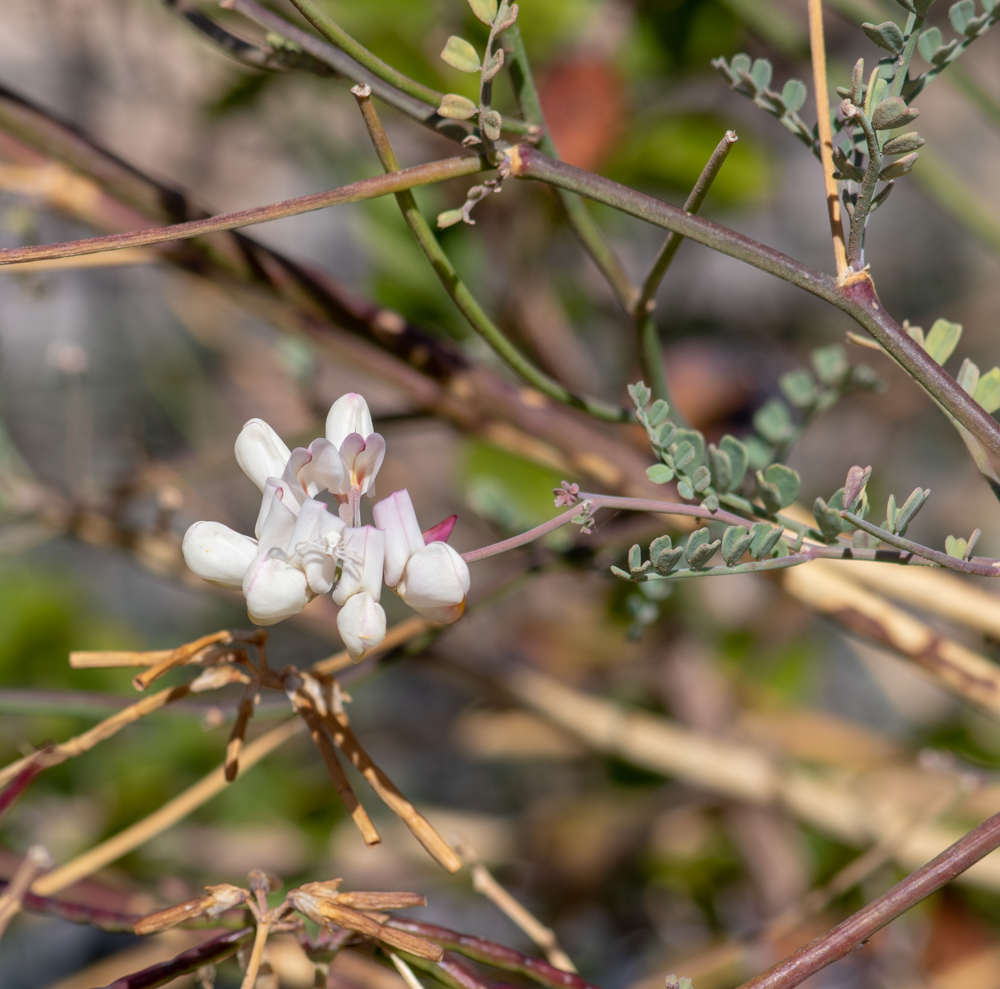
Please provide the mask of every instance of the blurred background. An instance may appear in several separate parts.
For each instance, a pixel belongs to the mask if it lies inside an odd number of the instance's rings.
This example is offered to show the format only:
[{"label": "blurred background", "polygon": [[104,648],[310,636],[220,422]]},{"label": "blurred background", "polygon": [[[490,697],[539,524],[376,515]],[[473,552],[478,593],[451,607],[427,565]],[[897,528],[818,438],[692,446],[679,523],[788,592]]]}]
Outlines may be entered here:
[{"label": "blurred background", "polygon": [[[630,546],[664,532],[662,520],[603,513],[593,537],[560,531],[542,544],[474,566],[469,614],[430,644],[345,674],[356,731],[385,770],[446,836],[462,834],[505,885],[554,932],[585,978],[609,989],[654,989],[668,971],[693,976],[698,989],[735,985],[880,893],[903,873],[891,855],[797,926],[772,923],[871,844],[802,814],[757,804],[595,749],[517,701],[505,677],[526,664],[567,686],[731,741],[853,792],[864,809],[892,794],[920,809],[929,777],[962,781],[963,793],[940,812],[969,824],[1000,808],[1000,729],[860,628],[819,616],[769,574],[679,582],[659,601],[608,575]],[[70,671],[70,650],[168,648],[217,629],[248,626],[242,600],[183,574],[178,542],[191,522],[209,518],[251,532],[259,494],[237,468],[231,446],[245,419],[263,417],[293,446],[319,433],[329,404],[346,390],[364,393],[389,447],[378,491],[408,487],[423,526],[458,512],[453,546],[468,551],[552,517],[551,489],[569,475],[543,456],[425,414],[401,388],[347,348],[339,355],[152,252],[2,269],[0,294],[0,746],[3,758],[82,731],[132,693],[129,670]],[[787,0],[524,0],[519,19],[555,142],[565,160],[680,204],[726,128],[740,136],[702,212],[822,270],[832,270],[820,168],[807,149],[711,71],[710,58],[743,52],[772,59],[778,82],[795,75],[811,86],[804,2]],[[349,183],[380,171],[348,88],[342,81],[248,69],[218,51],[166,5],[149,0],[5,0],[2,12],[0,83],[74,124],[129,163],[220,213]],[[315,750],[299,737],[196,813],[87,882],[86,896],[145,910],[192,896],[206,883],[239,882],[255,866],[293,882],[343,875],[346,889],[417,889],[430,897],[419,918],[532,950],[528,938],[470,886],[467,872],[448,878],[358,784],[385,843],[367,850],[337,800]],[[919,98],[922,159],[869,224],[868,259],[888,311],[926,327],[942,315],[966,327],[951,372],[966,355],[987,369],[1000,359],[1000,34],[980,39],[962,60],[960,85],[946,74]],[[440,239],[463,276],[514,341],[558,379],[619,403],[639,373],[631,327],[544,188],[511,182]],[[854,327],[847,317],[775,279],[693,244],[684,244],[656,300],[669,383],[679,411],[710,437],[752,434],[754,412],[779,394],[778,379]],[[851,464],[876,465],[869,491],[876,506],[919,485],[933,493],[909,535],[933,546],[982,526],[981,555],[1000,555],[995,503],[942,414],[883,355],[848,344],[850,361],[872,366],[884,389],[848,397],[812,423],[788,461],[803,475],[802,505],[836,490]],[[8,875],[29,844],[41,841],[61,863],[152,811],[220,763],[229,727],[204,709],[150,716],[88,754],[46,772],[0,828],[0,873]],[[391,199],[328,209],[251,229],[252,237],[332,276],[505,376],[441,290]],[[937,895],[875,938],[869,949],[815,977],[813,985],[1000,987],[1000,884],[983,882]],[[460,0],[324,0],[333,17],[380,57],[434,88],[473,95],[473,83],[436,57],[452,32],[482,43],[486,32]],[[0,945],[0,988],[90,989],[149,962],[148,945],[52,919],[19,916]],[[95,229],[59,205],[43,163],[27,164],[0,139],[0,245],[10,246],[86,237]],[[833,83],[847,83],[854,60],[879,56],[856,24],[901,13],[867,0],[829,0],[826,25]],[[331,601],[271,630],[271,664],[305,665],[339,649]],[[599,207],[593,211],[633,278],[642,277],[662,232]],[[404,165],[453,154],[455,147],[384,107],[383,118]],[[928,626],[994,661],[1000,645],[983,627],[957,626],[920,612]],[[416,193],[425,216],[462,204],[465,179]],[[312,985],[294,958],[277,967],[283,986]],[[249,37],[255,28],[205,3],[203,9]],[[408,610],[387,593],[390,624]],[[930,21],[947,27],[947,5],[936,4]],[[274,702],[250,734],[286,709]],[[497,84],[501,109],[512,104],[506,80]],[[217,984],[239,984],[232,961]]]}]

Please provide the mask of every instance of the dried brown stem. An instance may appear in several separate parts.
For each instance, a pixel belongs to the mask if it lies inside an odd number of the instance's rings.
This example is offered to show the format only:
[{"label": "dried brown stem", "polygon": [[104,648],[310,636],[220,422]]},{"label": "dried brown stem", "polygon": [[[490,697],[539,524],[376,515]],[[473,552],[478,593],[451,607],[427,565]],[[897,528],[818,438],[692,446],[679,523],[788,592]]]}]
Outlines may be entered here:
[{"label": "dried brown stem", "polygon": [[259,684],[255,681],[247,685],[245,694],[238,707],[236,719],[227,743],[225,762],[225,773],[227,781],[231,782],[237,777],[239,770],[239,757],[244,745],[245,735],[250,719],[254,712],[259,696]]},{"label": "dried brown stem", "polygon": [[185,644],[173,650],[170,655],[154,663],[148,670],[136,675],[133,679],[133,686],[138,690],[143,690],[160,677],[172,669],[185,664],[204,649],[218,643],[228,644],[234,641],[234,634],[227,630],[221,630]]},{"label": "dried brown stem", "polygon": [[[365,656],[366,660],[383,655],[397,648],[410,640],[434,627],[433,623],[418,616],[414,616],[396,624],[388,629],[382,643],[366,651]],[[308,669],[309,673],[321,676],[332,674],[355,665],[346,650],[342,651],[316,663]]]},{"label": "dried brown stem", "polygon": [[323,721],[307,698],[302,698],[302,692],[296,695],[296,709],[307,725],[314,743],[320,753],[329,775],[344,805],[368,846],[373,847],[381,843],[381,838],[360,801],[354,792],[327,734]]},{"label": "dried brown stem", "polygon": [[[221,766],[150,815],[36,881],[31,891],[40,896],[47,896],[57,892],[88,876],[133,850],[179,821],[226,788],[225,767]],[[240,776],[271,752],[300,731],[304,724],[297,718],[293,718],[256,739],[245,748],[242,754]]]},{"label": "dried brown stem", "polygon": [[250,955],[241,985],[241,989],[254,989],[271,925],[267,919],[263,919],[258,922]]},{"label": "dried brown stem", "polygon": [[28,762],[14,777],[0,794],[0,821],[30,787],[36,778],[44,768],[37,757],[43,754],[47,750],[42,750],[34,756],[28,758]]},{"label": "dried brown stem", "polygon": [[38,873],[51,866],[51,859],[46,849],[40,845],[33,845],[28,851],[0,898],[0,939],[15,915],[21,910],[24,897]]},{"label": "dried brown stem", "polygon": [[385,804],[398,816],[433,857],[449,872],[457,872],[462,866],[461,860],[427,820],[414,807],[375,763],[361,745],[350,726],[345,715],[341,715],[331,712],[324,717],[324,723],[335,743],[365,778]]},{"label": "dried brown stem", "polygon": [[67,741],[25,757],[0,770],[0,787],[16,776],[30,764],[38,766],[39,770],[52,767],[89,750],[99,743],[111,737],[124,727],[173,702],[189,696],[191,692],[189,685],[182,685],[164,690],[141,700],[106,719],[87,731]]}]

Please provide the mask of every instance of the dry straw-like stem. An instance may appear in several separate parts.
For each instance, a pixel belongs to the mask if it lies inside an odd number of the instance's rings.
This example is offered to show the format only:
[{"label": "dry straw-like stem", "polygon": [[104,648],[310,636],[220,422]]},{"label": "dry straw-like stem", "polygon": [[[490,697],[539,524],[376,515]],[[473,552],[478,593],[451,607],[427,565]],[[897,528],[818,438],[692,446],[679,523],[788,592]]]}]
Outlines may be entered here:
[{"label": "dry straw-like stem", "polygon": [[838,569],[842,564],[830,561],[816,561],[810,565],[787,571],[783,579],[783,586],[788,593],[814,611],[829,617],[853,633],[875,642],[914,662],[952,693],[1000,719],[1000,666],[951,638],[942,635],[911,614],[893,605],[878,594],[861,586],[843,572]]},{"label": "dry straw-like stem", "polygon": [[822,0],[808,0],[809,32],[818,127],[820,157],[823,169],[824,185],[838,280],[844,277],[848,269],[837,182],[833,177],[834,173],[832,136],[828,90],[822,4]]},{"label": "dry straw-like stem", "polygon": [[15,915],[21,910],[24,897],[38,874],[51,866],[51,858],[47,850],[42,845],[34,845],[29,848],[25,857],[21,862],[0,898],[0,939]]},{"label": "dry straw-like stem", "polygon": [[577,969],[569,957],[558,944],[554,931],[543,924],[502,886],[482,862],[475,850],[464,837],[458,837],[456,844],[458,852],[469,865],[474,889],[492,902],[543,950],[551,964],[560,970],[575,973]]},{"label": "dry straw-like stem", "polygon": [[350,726],[346,714],[329,710],[323,717],[323,723],[338,747],[364,777],[382,800],[404,823],[430,854],[449,872],[457,872],[462,866],[461,860],[442,837],[405,797],[371,758],[361,745]]},{"label": "dry straw-like stem", "polygon": [[241,985],[241,989],[254,989],[272,923],[266,918],[262,918],[257,924],[252,947]]},{"label": "dry straw-like stem", "polygon": [[[379,645],[366,651],[365,659],[370,660],[386,654],[415,638],[436,627],[432,622],[418,616],[414,616],[398,623],[387,630],[385,637]],[[335,654],[312,665],[307,672],[317,676],[327,676],[355,665],[346,649]]]},{"label": "dry straw-like stem", "polygon": [[[33,884],[31,891],[40,896],[49,896],[62,890],[122,857],[181,820],[223,790],[227,785],[224,766],[220,766],[152,814],[44,876]],[[300,731],[303,726],[302,721],[295,717],[254,740],[243,750],[240,768],[241,777],[250,768]]]}]

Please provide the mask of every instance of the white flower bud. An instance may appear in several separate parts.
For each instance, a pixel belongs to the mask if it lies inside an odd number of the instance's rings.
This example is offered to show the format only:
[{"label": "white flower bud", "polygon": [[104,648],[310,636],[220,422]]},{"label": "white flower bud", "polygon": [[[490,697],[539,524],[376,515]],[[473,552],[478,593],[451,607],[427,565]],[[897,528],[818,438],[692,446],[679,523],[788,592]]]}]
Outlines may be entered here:
[{"label": "white flower bud", "polygon": [[342,640],[354,662],[359,662],[367,650],[381,643],[384,638],[386,629],[386,617],[383,609],[367,591],[362,591],[351,596],[343,606],[337,617],[337,626]]},{"label": "white flower bud", "polygon": [[396,587],[396,592],[409,607],[429,620],[443,624],[453,623],[461,617],[465,609],[465,598],[470,586],[470,577],[467,564],[453,548],[442,542],[431,542],[410,558]]},{"label": "white flower bud", "polygon": [[197,575],[210,582],[227,588],[242,589],[244,575],[259,552],[256,541],[217,522],[203,521],[194,523],[187,531],[182,542],[182,550],[186,564]]},{"label": "white flower bud", "polygon": [[365,439],[374,432],[371,414],[366,401],[360,394],[348,393],[339,398],[331,407],[326,422],[326,437],[339,451],[348,435],[356,433]]},{"label": "white flower bud", "polygon": [[243,582],[243,591],[247,601],[248,614],[255,624],[264,626],[274,624],[301,611],[312,598],[304,572],[281,559],[262,553],[255,559],[246,572]]},{"label": "white flower bud", "polygon": [[268,477],[281,477],[291,454],[288,448],[274,430],[263,420],[254,418],[245,424],[236,441],[235,452],[237,463],[262,492]]},{"label": "white flower bud", "polygon": [[424,539],[408,491],[404,488],[372,506],[375,525],[386,533],[385,561],[384,574],[386,585],[392,588],[396,586],[410,557],[424,548]]}]

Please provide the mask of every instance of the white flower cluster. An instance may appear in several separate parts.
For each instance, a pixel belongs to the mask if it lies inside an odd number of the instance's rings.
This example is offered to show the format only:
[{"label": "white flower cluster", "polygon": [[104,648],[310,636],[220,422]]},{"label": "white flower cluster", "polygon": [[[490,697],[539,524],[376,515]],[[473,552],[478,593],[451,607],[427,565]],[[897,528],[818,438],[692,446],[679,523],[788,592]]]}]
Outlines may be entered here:
[{"label": "white flower cluster", "polygon": [[[373,506],[374,526],[360,524],[360,496],[374,497],[374,481],[385,455],[385,439],[374,431],[370,412],[363,396],[351,393],[338,398],[328,414],[325,437],[291,451],[266,422],[253,418],[243,428],[234,446],[238,464],[264,494],[253,539],[214,521],[197,522],[188,529],[183,541],[183,555],[192,572],[217,585],[243,590],[252,622],[268,626],[300,612],[315,595],[333,592],[333,600],[342,607],[336,622],[343,641],[355,662],[384,638],[386,622],[380,599],[383,581],[419,614],[443,625],[460,619],[470,584],[468,566],[447,542],[454,518],[422,533],[407,490],[399,490]],[[315,497],[323,490],[333,495],[340,507],[337,516]]]}]

